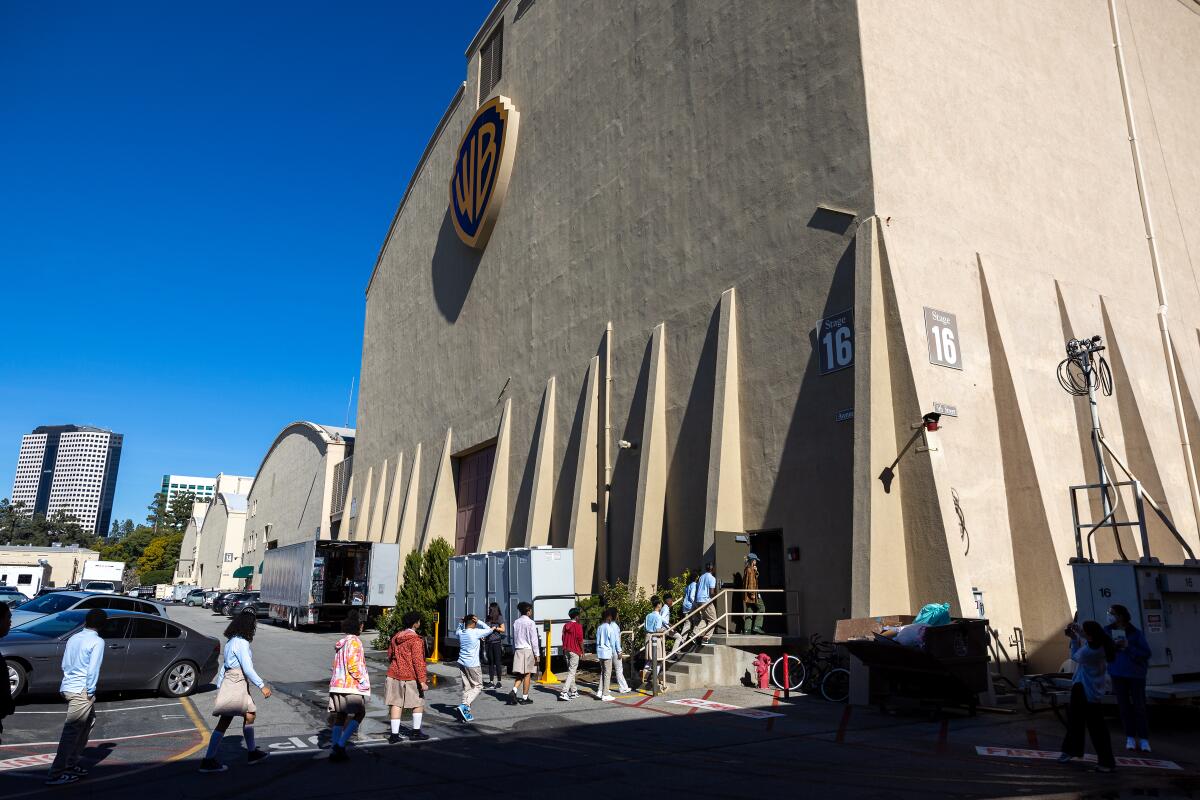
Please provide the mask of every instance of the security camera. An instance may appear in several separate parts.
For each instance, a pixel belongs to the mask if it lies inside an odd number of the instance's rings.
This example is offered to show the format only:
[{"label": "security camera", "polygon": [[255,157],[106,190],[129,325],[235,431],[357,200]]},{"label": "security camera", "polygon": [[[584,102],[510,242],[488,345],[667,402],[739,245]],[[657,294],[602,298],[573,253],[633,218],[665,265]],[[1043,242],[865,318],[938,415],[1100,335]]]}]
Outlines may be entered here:
[{"label": "security camera", "polygon": [[622,439],[617,441],[618,448],[623,449],[637,449],[638,445],[639,444]]}]

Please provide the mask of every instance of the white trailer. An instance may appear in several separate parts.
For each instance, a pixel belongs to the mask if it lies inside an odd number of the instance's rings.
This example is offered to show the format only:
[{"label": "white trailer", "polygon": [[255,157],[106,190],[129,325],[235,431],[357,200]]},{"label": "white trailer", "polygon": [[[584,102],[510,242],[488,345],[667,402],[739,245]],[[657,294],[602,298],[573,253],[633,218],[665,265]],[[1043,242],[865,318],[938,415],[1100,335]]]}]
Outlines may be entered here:
[{"label": "white trailer", "polygon": [[49,584],[51,565],[43,559],[38,565],[8,565],[0,564],[0,585],[14,587],[31,600],[40,589]]},{"label": "white trailer", "polygon": [[80,590],[108,593],[118,593],[122,590],[125,567],[125,562],[93,560],[84,563],[80,580]]},{"label": "white trailer", "polygon": [[364,608],[371,616],[383,608],[394,605],[399,573],[399,545],[390,543],[313,540],[268,550],[264,558],[260,599],[270,605],[270,617],[293,628],[343,620],[352,608]]},{"label": "white trailer", "polygon": [[552,625],[551,643],[552,654],[560,654],[562,629],[569,619],[568,612],[577,602],[574,580],[573,549],[540,546],[451,557],[449,568],[449,594],[446,618],[443,622],[443,638],[457,644],[457,627],[462,617],[469,613],[475,614],[481,621],[485,620],[489,603],[498,602],[506,618],[505,644],[511,646],[511,623],[518,615],[517,606],[522,602],[532,602],[535,622],[542,632],[546,624]]}]

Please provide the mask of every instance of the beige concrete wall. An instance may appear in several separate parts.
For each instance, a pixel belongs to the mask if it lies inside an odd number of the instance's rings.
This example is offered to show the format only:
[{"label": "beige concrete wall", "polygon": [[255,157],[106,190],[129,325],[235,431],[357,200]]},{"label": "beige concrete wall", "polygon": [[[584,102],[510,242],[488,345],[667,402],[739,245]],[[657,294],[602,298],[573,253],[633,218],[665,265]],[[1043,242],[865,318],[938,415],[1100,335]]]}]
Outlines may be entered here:
[{"label": "beige concrete wall", "polygon": [[[880,319],[891,316],[891,370],[873,368],[858,397],[872,403],[870,436],[903,441],[909,423],[937,402],[955,404],[959,413],[938,435],[938,452],[907,457],[892,494],[872,497],[874,514],[903,517],[907,556],[869,569],[907,572],[910,609],[932,600],[950,600],[970,613],[972,586],[983,590],[987,614],[1004,635],[1021,626],[1037,666],[1056,665],[1063,655],[1059,632],[1074,604],[1065,560],[1074,553],[1067,485],[1096,480],[1086,437],[1086,406],[1061,390],[1054,375],[1068,335],[1104,335],[1118,391],[1100,405],[1106,433],[1197,548],[1198,542],[1156,317],[1157,307],[1105,3],[1035,2],[928,3],[863,0],[858,3],[875,201],[883,259]],[[1200,94],[1193,83],[1200,66],[1200,7],[1190,2],[1119,2],[1133,100],[1166,274],[1171,329],[1186,387],[1200,387],[1200,291],[1187,239],[1200,217],[1200,171],[1192,134],[1200,125]],[[927,358],[923,305],[957,314],[964,365],[961,371],[932,366]],[[1157,555],[1175,561],[1181,552],[1157,523],[1150,534]],[[875,476],[881,467],[878,447],[860,447],[859,470]],[[1102,541],[1099,555],[1111,557],[1116,548]]]},{"label": "beige concrete wall", "polygon": [[[197,585],[207,589],[231,590],[240,588],[245,582],[233,578],[233,573],[243,562],[243,546],[246,515],[244,511],[231,510],[224,495],[218,494],[205,518],[199,537],[197,563],[192,577]],[[232,553],[232,561],[225,561],[225,553]]]},{"label": "beige concrete wall", "polygon": [[330,510],[332,502],[334,468],[347,455],[348,441],[340,436],[333,436],[323,427],[307,422],[294,422],[280,432],[264,457],[247,498],[247,515],[242,545],[242,562],[256,568],[254,587],[260,582],[257,570],[262,561],[269,541],[281,546],[319,538],[330,539]]},{"label": "beige concrete wall", "polygon": [[98,559],[99,555],[95,550],[70,547],[60,548],[45,547],[5,546],[0,548],[0,564],[21,566],[35,566],[44,558],[51,566],[50,580],[56,588],[78,582],[85,562]]},{"label": "beige concrete wall", "polygon": [[[779,528],[801,558],[786,564],[788,584],[803,594],[803,627],[826,630],[849,610],[850,426],[834,424],[835,411],[853,404],[853,374],[818,375],[811,343],[817,319],[853,305],[853,234],[816,208],[821,202],[870,213],[870,188],[854,6],[835,2],[754,3],[627,2],[603,9],[566,3],[534,3],[517,19],[517,3],[503,5],[505,64],[497,92],[510,98],[523,116],[508,199],[484,253],[462,246],[447,215],[447,186],[459,140],[475,109],[477,63],[469,58],[466,89],[419,168],[385,245],[368,290],[355,474],[380,473],[383,461],[422,445],[418,530],[423,531],[447,428],[455,454],[496,436],[505,401],[512,402],[507,545],[525,542],[538,447],[537,422],[547,381],[556,378],[550,543],[568,542],[576,487],[585,490],[578,526],[597,525],[591,502],[610,511],[607,540],[600,543],[596,580],[629,574],[641,452],[615,449],[616,439],[642,439],[651,332],[664,324],[665,500],[658,540],[657,578],[697,565],[705,554],[704,529],[722,293],[737,289],[743,520],[747,529]],[[599,398],[612,398],[608,410],[599,407],[598,474],[579,475],[584,379],[611,320],[611,370],[600,376]],[[596,490],[610,468],[608,498]],[[360,509],[368,488],[354,481]],[[453,540],[451,528],[428,531]]]}]

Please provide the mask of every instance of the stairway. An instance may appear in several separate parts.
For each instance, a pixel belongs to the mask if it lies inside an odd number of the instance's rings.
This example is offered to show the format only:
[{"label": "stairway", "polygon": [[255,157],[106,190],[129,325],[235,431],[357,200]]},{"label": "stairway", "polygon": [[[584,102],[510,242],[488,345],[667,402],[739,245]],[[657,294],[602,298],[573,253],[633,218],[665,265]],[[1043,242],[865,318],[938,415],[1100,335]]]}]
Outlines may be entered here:
[{"label": "stairway", "polygon": [[665,679],[665,690],[670,691],[741,684],[746,676],[754,676],[754,661],[760,651],[777,649],[782,643],[782,638],[771,636],[744,636],[736,635],[714,635],[709,644],[694,643],[682,649],[678,654],[669,658]]}]

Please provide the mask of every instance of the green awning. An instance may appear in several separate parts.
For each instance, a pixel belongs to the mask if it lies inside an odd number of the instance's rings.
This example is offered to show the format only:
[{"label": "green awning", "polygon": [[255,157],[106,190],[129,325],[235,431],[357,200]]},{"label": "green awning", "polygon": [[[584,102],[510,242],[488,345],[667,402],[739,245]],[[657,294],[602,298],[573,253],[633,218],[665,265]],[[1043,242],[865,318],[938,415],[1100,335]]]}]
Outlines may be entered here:
[{"label": "green awning", "polygon": [[263,562],[260,562],[260,564],[258,568],[258,573],[261,574],[263,573]]},{"label": "green awning", "polygon": [[254,574],[254,567],[249,565],[237,567],[232,576],[237,579],[251,578]]}]

